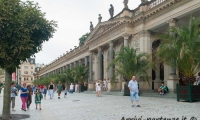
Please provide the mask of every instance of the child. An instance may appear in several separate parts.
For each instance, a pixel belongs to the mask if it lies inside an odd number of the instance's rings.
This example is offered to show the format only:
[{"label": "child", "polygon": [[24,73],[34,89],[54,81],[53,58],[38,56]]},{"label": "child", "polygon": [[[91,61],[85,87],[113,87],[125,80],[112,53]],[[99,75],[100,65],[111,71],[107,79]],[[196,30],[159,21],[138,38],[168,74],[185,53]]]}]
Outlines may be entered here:
[{"label": "child", "polygon": [[43,90],[44,98],[46,100],[47,88],[45,85]]},{"label": "child", "polygon": [[97,96],[100,97],[101,97],[101,88],[100,84],[98,84],[97,89]]},{"label": "child", "polygon": [[67,95],[67,88],[65,86],[64,95],[64,99]]}]

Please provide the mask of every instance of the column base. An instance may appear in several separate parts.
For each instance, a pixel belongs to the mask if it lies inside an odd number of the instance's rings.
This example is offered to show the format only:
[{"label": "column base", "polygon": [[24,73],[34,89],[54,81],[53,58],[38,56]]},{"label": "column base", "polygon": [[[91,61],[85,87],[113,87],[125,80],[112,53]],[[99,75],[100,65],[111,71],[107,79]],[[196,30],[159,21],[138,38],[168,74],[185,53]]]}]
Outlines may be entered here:
[{"label": "column base", "polygon": [[142,90],[147,91],[152,90],[152,83],[153,82],[149,81],[149,85],[147,81],[138,81],[139,86],[139,90]]},{"label": "column base", "polygon": [[180,78],[179,78],[176,76],[169,76],[169,79],[167,81],[167,85],[169,92],[177,93],[176,92],[176,84],[179,83]]},{"label": "column base", "polygon": [[122,82],[121,85],[122,86],[121,89],[122,87],[121,92],[125,91],[124,90],[124,84],[128,83],[126,82]]},{"label": "column base", "polygon": [[88,90],[90,91],[93,90],[91,91],[95,90],[95,83],[94,82],[90,82],[89,84],[88,82]]},{"label": "column base", "polygon": [[164,81],[157,79],[155,80],[154,81],[154,90],[158,90],[159,87],[160,89],[161,83]]},{"label": "column base", "polygon": [[115,82],[111,84],[111,82],[108,82],[108,91],[121,91],[121,84],[123,83],[119,82]]}]

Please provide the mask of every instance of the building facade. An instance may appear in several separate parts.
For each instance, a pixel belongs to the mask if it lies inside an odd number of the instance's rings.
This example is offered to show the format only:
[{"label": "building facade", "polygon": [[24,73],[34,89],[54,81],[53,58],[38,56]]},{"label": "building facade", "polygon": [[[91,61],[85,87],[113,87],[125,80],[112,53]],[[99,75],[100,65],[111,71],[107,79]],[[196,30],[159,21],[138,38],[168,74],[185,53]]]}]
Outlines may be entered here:
[{"label": "building facade", "polygon": [[[65,70],[65,69],[72,68],[77,65],[81,64],[89,67],[88,89],[95,90],[95,80],[101,80],[105,79],[110,80],[113,76],[114,72],[114,68],[110,68],[107,72],[107,66],[114,58],[115,53],[121,50],[123,46],[129,46],[137,49],[138,53],[145,52],[151,54],[153,59],[154,52],[158,45],[159,45],[160,41],[155,39],[155,35],[159,33],[167,32],[170,27],[179,27],[185,25],[187,26],[192,13],[196,17],[200,16],[199,12],[200,8],[200,0],[153,0],[149,1],[145,0],[142,0],[142,2],[136,9],[132,10],[126,7],[119,13],[107,21],[98,23],[95,28],[91,32],[89,36],[86,40],[84,44],[68,52],[57,59],[39,71],[39,76],[44,77],[48,76],[52,74],[58,74]],[[170,90],[171,91],[175,91],[175,86],[179,79],[178,71],[170,67],[159,61],[156,61],[156,65],[157,69],[153,70],[149,70],[149,75],[153,81],[149,86],[147,82],[139,79],[140,89],[143,90],[151,90],[152,88],[157,89],[160,85],[163,80]],[[114,84],[115,85],[108,84],[109,90],[123,90],[124,80],[118,76]]]},{"label": "building facade", "polygon": [[35,60],[34,58],[30,58],[20,64],[19,67],[19,69],[17,69],[17,76],[19,84],[27,83],[28,84],[33,84],[31,83],[35,80],[34,78],[35,66],[36,68]]}]

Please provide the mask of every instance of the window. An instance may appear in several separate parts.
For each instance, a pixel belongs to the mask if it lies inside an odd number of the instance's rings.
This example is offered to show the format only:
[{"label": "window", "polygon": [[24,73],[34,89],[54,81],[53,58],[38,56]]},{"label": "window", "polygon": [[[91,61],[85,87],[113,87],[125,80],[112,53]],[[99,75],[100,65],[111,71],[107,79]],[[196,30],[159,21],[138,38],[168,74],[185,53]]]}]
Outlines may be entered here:
[{"label": "window", "polygon": [[26,79],[27,78],[24,78],[24,82]]},{"label": "window", "polygon": [[28,71],[24,71],[24,74],[28,74]]},{"label": "window", "polygon": [[33,66],[31,66],[31,69],[33,69]]},{"label": "window", "polygon": [[31,78],[31,82],[33,80],[32,76]]},{"label": "window", "polygon": [[28,69],[28,66],[24,66],[24,69]]}]

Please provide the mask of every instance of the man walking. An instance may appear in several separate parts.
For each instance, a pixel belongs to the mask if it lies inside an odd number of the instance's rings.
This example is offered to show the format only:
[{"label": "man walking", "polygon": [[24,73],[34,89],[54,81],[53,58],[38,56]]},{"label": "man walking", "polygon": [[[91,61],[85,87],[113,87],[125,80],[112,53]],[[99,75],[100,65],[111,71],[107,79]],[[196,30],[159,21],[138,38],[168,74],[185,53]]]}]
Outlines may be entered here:
[{"label": "man walking", "polygon": [[131,80],[130,80],[128,85],[130,92],[130,97],[132,105],[132,107],[134,107],[133,102],[135,97],[136,103],[137,104],[136,107],[141,107],[139,104],[139,98],[138,94],[139,92],[138,88],[138,84],[136,80],[136,78],[134,75]]},{"label": "man walking", "polygon": [[57,86],[58,98],[59,99],[60,99],[60,95],[62,90],[62,84],[60,84],[60,80]]}]

